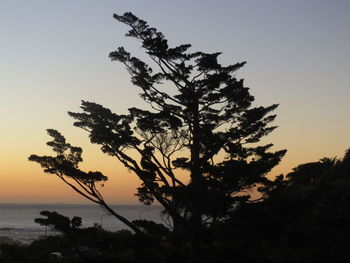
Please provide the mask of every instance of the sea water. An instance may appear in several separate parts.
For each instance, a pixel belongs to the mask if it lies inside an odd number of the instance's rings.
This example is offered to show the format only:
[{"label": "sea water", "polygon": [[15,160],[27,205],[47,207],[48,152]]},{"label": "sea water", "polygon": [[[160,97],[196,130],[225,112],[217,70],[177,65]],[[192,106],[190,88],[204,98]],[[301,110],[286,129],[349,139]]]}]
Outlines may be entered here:
[{"label": "sea water", "polygon": [[[11,239],[19,241],[25,244],[28,244],[39,237],[47,235],[55,235],[58,233],[53,230],[40,225],[34,222],[34,219],[41,217],[40,212],[46,210],[51,211],[55,211],[65,216],[72,218],[74,216],[82,217],[82,227],[89,227],[99,223],[104,229],[111,231],[117,231],[123,229],[127,229],[129,228],[97,205],[84,205],[62,204],[0,204],[0,237],[10,237]],[[112,205],[111,207],[118,213],[130,220],[143,219],[151,220],[158,223],[168,224],[165,218],[161,216],[162,207],[157,206],[123,205]]]}]

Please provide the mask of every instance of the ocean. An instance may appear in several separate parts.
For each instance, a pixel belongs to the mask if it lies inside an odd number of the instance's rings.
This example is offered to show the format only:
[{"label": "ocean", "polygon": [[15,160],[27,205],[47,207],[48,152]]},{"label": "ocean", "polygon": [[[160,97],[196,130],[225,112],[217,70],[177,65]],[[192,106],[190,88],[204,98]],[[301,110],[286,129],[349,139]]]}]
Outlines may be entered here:
[{"label": "ocean", "polygon": [[[0,204],[0,237],[8,237],[26,244],[30,243],[34,240],[41,236],[50,235],[55,235],[58,233],[50,229],[48,229],[34,222],[34,218],[42,217],[39,212],[44,210],[55,211],[65,216],[71,217],[78,216],[82,218],[82,227],[87,227],[92,226],[96,223],[102,225],[103,228],[110,231],[117,231],[123,229],[128,229],[125,225],[109,214],[97,205],[85,205],[63,204]],[[143,219],[151,220],[160,223],[167,224],[161,216],[162,207],[158,206],[124,205],[112,205],[111,207],[120,214],[130,220]]]}]

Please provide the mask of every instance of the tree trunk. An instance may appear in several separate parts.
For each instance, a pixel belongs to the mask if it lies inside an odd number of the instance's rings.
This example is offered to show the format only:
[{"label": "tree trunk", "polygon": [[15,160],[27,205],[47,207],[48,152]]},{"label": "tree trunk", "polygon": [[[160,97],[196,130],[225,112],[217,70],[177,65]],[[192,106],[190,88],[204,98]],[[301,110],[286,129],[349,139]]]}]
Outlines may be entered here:
[{"label": "tree trunk", "polygon": [[201,177],[200,154],[200,140],[199,136],[200,134],[199,111],[199,103],[194,90],[193,93],[194,102],[193,103],[193,109],[191,109],[193,113],[192,134],[191,157],[191,163],[192,161],[191,170],[192,197],[191,212],[191,218],[189,223],[190,243],[191,250],[190,261],[192,263],[196,263],[200,262],[200,230],[202,222],[201,218],[200,203],[200,181]]},{"label": "tree trunk", "polygon": [[103,201],[99,204],[104,208],[112,215],[125,224],[132,229],[135,233],[139,234],[143,234],[143,232],[134,224],[122,216],[118,214]]}]

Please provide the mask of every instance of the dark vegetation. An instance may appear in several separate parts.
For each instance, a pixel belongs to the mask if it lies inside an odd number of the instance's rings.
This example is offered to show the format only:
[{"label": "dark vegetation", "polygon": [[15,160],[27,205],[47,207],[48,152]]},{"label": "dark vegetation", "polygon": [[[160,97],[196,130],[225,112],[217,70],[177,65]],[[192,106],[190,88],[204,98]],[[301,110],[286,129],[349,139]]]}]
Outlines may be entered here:
[{"label": "dark vegetation", "polygon": [[[349,210],[350,200],[350,149],[342,159],[332,158],[324,158],[317,162],[303,164],[295,168],[288,175],[278,177],[268,197],[259,202],[242,204],[231,217],[224,221],[213,224],[202,232],[201,240],[202,262],[232,262],[236,261],[259,262],[347,262],[348,256],[350,225],[350,214]],[[80,228],[81,219],[77,217],[69,218],[53,212],[45,211],[41,213],[45,218],[35,219],[38,223],[52,227],[63,234],[35,241],[30,246],[10,245],[0,245],[0,262],[187,262],[186,250],[178,250],[176,246],[177,233],[153,222],[140,220],[132,222],[143,230],[144,234],[136,234],[126,230],[114,233],[103,230],[99,225],[88,228]],[[62,253],[63,257],[59,258],[50,257],[50,252],[58,251]]]},{"label": "dark vegetation", "polygon": [[[96,103],[83,101],[81,106],[82,112],[68,112],[75,120],[74,125],[87,131],[92,142],[100,145],[103,152],[116,158],[140,179],[142,183],[137,189],[136,195],[143,204],[148,205],[156,201],[162,205],[172,224],[170,228],[144,220],[131,221],[123,217],[105,202],[98,186],[108,180],[100,171],[83,171],[78,167],[82,159],[82,149],[67,143],[63,135],[52,129],[47,130],[53,140],[47,143],[55,153],[54,157],[31,155],[29,159],[40,164],[46,173],[54,174],[79,194],[101,206],[124,223],[132,231],[108,232],[97,226],[90,228],[81,228],[81,219],[77,217],[71,219],[50,211],[41,212],[46,218],[36,219],[37,223],[54,228],[63,234],[34,242],[26,247],[2,245],[0,262],[206,262],[230,262],[237,261],[260,262],[313,262],[321,260],[342,261],[346,256],[349,232],[349,182],[350,156],[348,152],[342,160],[325,158],[317,162],[300,165],[285,177],[281,175],[272,181],[266,177],[272,168],[278,164],[286,150],[272,151],[272,144],[262,145],[258,142],[277,127],[270,125],[276,117],[270,113],[278,106],[252,107],[254,99],[241,79],[236,79],[235,74],[245,63],[222,66],[218,60],[220,53],[189,52],[191,45],[187,44],[170,47],[163,34],[129,12],[121,16],[114,15],[115,19],[131,28],[127,36],[135,38],[141,42],[152,66],[133,56],[122,47],[111,53],[109,58],[124,64],[131,76],[132,83],[141,89],[141,97],[150,105],[149,109],[130,108],[127,114],[119,115]],[[60,258],[48,258],[51,251],[60,251],[64,256]],[[259,198],[254,199],[246,193],[249,189],[261,194]],[[187,177],[177,175],[179,170],[186,173]]]}]

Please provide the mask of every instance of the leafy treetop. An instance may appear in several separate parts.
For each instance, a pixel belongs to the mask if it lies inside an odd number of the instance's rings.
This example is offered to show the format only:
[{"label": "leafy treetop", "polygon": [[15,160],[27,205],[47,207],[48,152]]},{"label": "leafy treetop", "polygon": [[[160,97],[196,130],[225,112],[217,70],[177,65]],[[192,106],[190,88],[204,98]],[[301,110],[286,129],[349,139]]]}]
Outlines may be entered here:
[{"label": "leafy treetop", "polygon": [[[91,142],[100,145],[103,152],[116,158],[138,177],[143,182],[137,190],[137,195],[142,203],[149,204],[156,200],[163,206],[166,213],[171,217],[174,230],[183,229],[197,237],[200,227],[224,220],[232,214],[238,204],[248,201],[249,195],[243,195],[244,191],[260,184],[270,183],[266,176],[271,169],[278,164],[286,151],[271,151],[272,144],[262,145],[256,144],[277,127],[269,125],[277,116],[270,113],[277,108],[277,104],[265,107],[252,107],[254,99],[241,79],[237,79],[234,73],[243,66],[245,62],[224,66],[220,64],[218,58],[221,53],[189,52],[191,44],[185,44],[170,48],[167,40],[162,33],[131,13],[123,15],[114,15],[115,19],[131,28],[126,35],[140,41],[151,62],[152,66],[133,56],[122,47],[110,53],[110,59],[123,63],[131,76],[132,83],[141,89],[141,97],[150,105],[150,109],[130,108],[127,114],[119,115],[100,105],[92,102],[82,101],[81,112],[68,112],[75,120],[74,125],[88,131]],[[54,173],[64,180],[65,175],[78,182],[79,186],[94,192],[80,180],[90,173],[83,173],[77,169],[75,162],[81,161],[78,148],[67,148],[73,155],[68,155],[57,152],[54,144],[63,140],[60,136],[49,129],[50,135],[55,137],[56,142],[49,145],[59,154],[52,159],[45,157],[31,156],[30,160],[38,162],[50,173]],[[93,183],[106,179],[101,173],[93,173]],[[66,149],[63,142],[58,150]],[[129,222],[129,226],[135,230],[136,226]],[[61,169],[63,163],[65,168]]]}]

